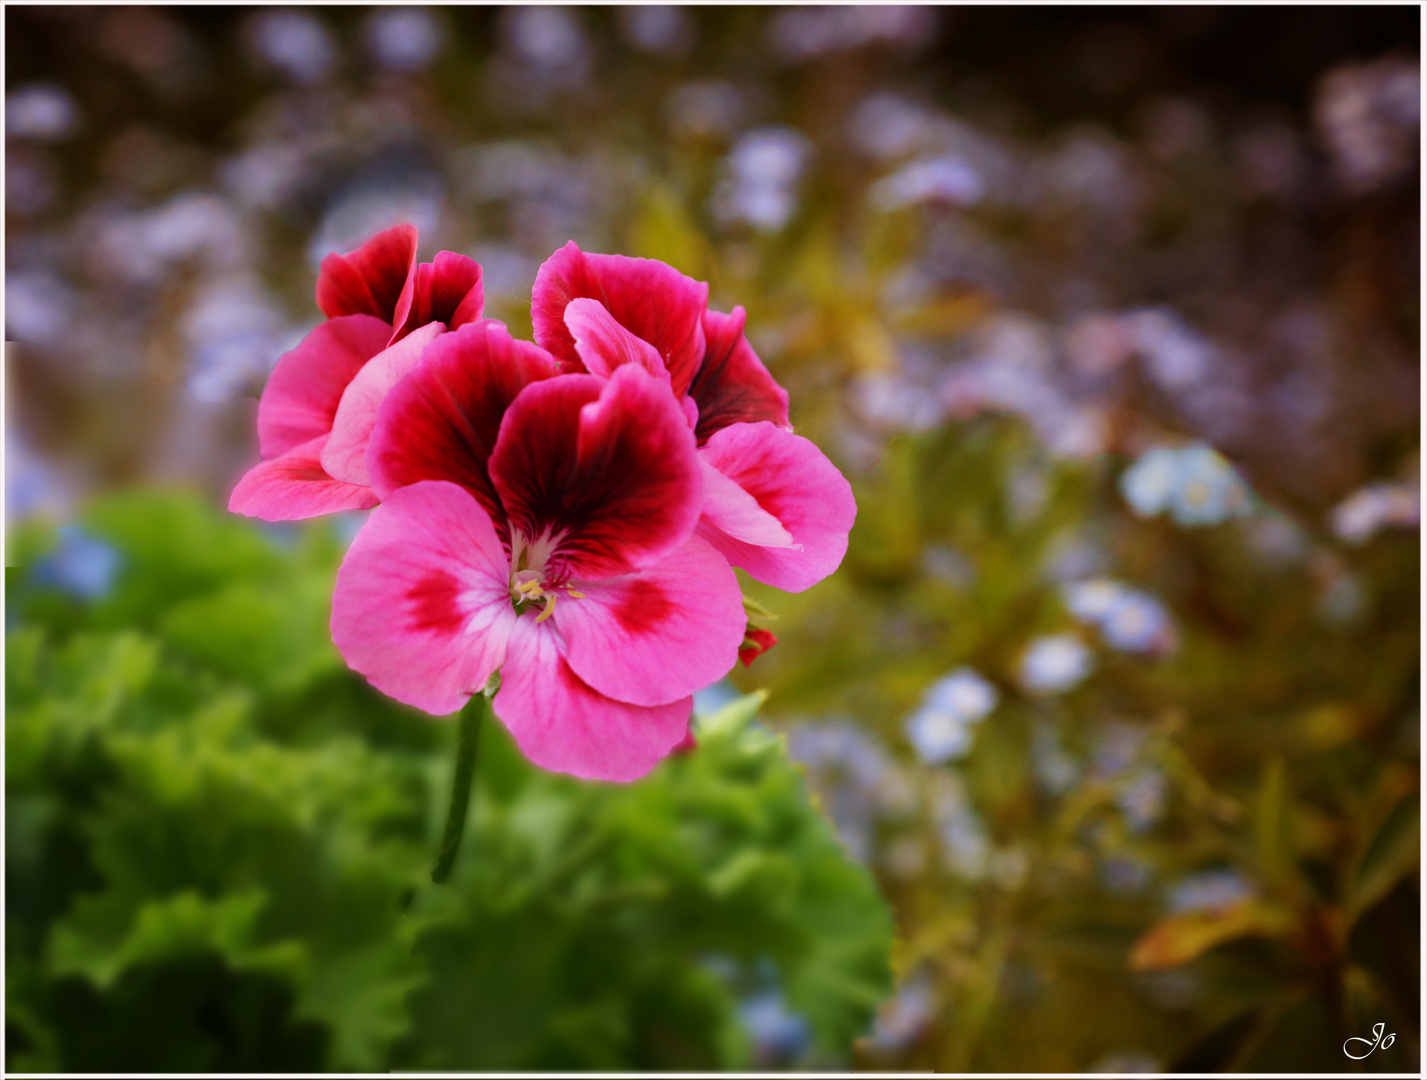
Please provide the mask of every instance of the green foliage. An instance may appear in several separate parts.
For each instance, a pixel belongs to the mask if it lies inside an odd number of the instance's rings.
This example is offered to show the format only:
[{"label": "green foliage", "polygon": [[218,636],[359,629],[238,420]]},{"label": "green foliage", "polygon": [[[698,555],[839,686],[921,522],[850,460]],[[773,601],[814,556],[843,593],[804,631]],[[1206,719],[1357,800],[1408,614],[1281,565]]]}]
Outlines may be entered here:
[{"label": "green foliage", "polygon": [[123,568],[106,598],[85,606],[22,576],[12,592],[7,654],[8,1067],[13,1070],[267,1070],[732,1068],[750,1063],[750,1045],[737,1014],[750,972],[770,966],[814,1037],[807,1061],[842,1062],[890,986],[891,917],[869,874],[846,858],[776,737],[751,721],[762,699],[748,696],[701,722],[700,747],[632,785],[587,784],[533,769],[495,722],[485,725],[468,833],[449,886],[428,883],[453,768],[454,724],[432,722],[377,695],[344,668],[325,632],[331,584],[341,547],[319,526],[280,534],[285,550],[259,530],[176,495],[129,495],[92,507],[84,527],[120,550]]},{"label": "green foliage", "polygon": [[[930,1014],[915,1034],[868,1047],[867,1065],[971,1071],[1081,1071],[1126,1052],[1178,1069],[1320,1070],[1342,1060],[1341,1043],[1383,1021],[1399,1038],[1369,1063],[1373,1069],[1413,1069],[1416,1059],[1419,886],[1417,536],[1386,534],[1355,550],[1299,529],[1297,554],[1267,558],[1254,547],[1263,516],[1192,530],[1134,516],[1115,493],[1115,462],[1058,460],[1038,450],[1022,424],[986,416],[893,439],[876,467],[854,481],[860,511],[842,572],[796,598],[749,586],[752,597],[778,611],[780,644],[752,672],[770,692],[769,725],[816,729],[848,715],[890,764],[879,784],[900,793],[889,803],[874,789],[862,811],[851,802],[857,761],[816,779],[825,804],[850,806],[844,824],[869,831],[868,857],[898,914],[897,970],[905,986],[932,986]],[[1071,613],[1057,561],[1076,546],[1097,553],[1102,573],[1159,596],[1176,624],[1177,646],[1153,655],[1119,650]],[[997,687],[1000,699],[966,753],[947,763],[921,761],[907,737],[907,720],[935,679],[968,664]],[[1095,657],[1091,674],[1059,695],[1029,692],[1020,677],[1027,644],[1040,634],[1077,634]],[[958,864],[939,806],[959,790],[958,812],[986,847],[969,865]],[[1366,598],[1361,613],[1345,624],[1324,611],[1332,580],[1350,576]],[[1175,906],[1179,890],[1206,874],[1239,883],[1245,895]],[[1018,508],[1012,480],[1029,469],[1043,496]],[[1047,779],[1044,738],[1051,736],[1066,776]],[[1143,810],[1131,805],[1136,780],[1151,793]]]}]

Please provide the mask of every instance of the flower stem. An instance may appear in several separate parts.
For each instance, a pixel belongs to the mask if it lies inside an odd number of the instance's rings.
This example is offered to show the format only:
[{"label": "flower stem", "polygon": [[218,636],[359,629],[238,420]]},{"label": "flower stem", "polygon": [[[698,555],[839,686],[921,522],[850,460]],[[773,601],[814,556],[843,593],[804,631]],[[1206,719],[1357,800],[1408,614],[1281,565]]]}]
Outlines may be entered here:
[{"label": "flower stem", "polygon": [[458,722],[459,726],[457,756],[448,816],[436,864],[431,873],[431,880],[436,884],[444,884],[450,876],[462,838],[468,813],[469,799],[477,761],[477,745],[481,721],[491,708],[490,697],[484,693],[476,693],[460,712]]}]

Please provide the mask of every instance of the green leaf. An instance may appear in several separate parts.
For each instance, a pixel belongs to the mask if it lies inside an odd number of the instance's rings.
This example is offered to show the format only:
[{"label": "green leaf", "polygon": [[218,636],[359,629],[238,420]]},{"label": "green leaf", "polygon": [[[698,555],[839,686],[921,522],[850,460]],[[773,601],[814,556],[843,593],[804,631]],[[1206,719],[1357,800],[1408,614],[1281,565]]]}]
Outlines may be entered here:
[{"label": "green leaf", "polygon": [[1420,794],[1414,792],[1399,801],[1388,815],[1368,846],[1356,870],[1348,902],[1349,923],[1354,922],[1377,905],[1402,878],[1415,871],[1420,862]]}]

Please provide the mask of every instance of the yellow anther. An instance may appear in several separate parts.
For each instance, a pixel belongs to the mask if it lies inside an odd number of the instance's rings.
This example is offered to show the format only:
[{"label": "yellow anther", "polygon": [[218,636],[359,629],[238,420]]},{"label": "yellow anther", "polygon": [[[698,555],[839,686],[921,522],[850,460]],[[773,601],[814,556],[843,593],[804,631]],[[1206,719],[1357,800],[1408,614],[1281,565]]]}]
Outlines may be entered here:
[{"label": "yellow anther", "polygon": [[572,588],[567,588],[568,595],[573,598],[584,598],[584,594],[581,593]]},{"label": "yellow anther", "polygon": [[547,602],[542,612],[535,620],[537,625],[552,616],[558,596],[557,593],[552,592],[544,595]]}]

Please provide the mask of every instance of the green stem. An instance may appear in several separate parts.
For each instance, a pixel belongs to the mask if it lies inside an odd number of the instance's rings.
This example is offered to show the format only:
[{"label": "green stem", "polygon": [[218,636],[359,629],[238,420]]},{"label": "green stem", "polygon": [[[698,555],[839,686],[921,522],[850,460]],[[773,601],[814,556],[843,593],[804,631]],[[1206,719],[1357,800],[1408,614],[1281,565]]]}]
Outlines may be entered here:
[{"label": "green stem", "polygon": [[477,759],[477,744],[481,721],[490,708],[490,698],[484,693],[476,693],[460,713],[457,756],[448,816],[436,864],[430,876],[434,884],[444,884],[450,876],[462,838],[468,813],[469,800]]}]

